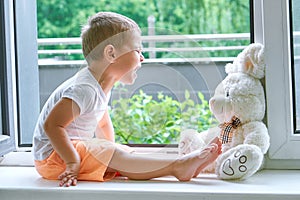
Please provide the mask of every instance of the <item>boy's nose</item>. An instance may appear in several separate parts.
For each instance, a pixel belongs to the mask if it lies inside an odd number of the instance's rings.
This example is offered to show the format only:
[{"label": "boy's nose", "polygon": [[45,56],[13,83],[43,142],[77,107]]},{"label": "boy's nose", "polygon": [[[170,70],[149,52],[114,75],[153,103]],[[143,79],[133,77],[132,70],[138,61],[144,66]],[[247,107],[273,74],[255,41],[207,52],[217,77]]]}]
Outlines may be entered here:
[{"label": "boy's nose", "polygon": [[145,58],[144,57],[142,53],[140,55],[140,62],[143,62]]}]

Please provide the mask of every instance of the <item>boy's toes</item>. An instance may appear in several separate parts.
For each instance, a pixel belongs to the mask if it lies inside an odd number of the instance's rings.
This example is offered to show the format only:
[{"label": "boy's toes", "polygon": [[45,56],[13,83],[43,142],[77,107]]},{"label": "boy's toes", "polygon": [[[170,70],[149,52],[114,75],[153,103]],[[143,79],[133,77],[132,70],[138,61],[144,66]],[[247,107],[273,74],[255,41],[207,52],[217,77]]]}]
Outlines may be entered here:
[{"label": "boy's toes", "polygon": [[217,138],[216,136],[214,139],[209,142],[209,144],[216,143],[214,144],[218,144],[219,140],[218,136]]}]

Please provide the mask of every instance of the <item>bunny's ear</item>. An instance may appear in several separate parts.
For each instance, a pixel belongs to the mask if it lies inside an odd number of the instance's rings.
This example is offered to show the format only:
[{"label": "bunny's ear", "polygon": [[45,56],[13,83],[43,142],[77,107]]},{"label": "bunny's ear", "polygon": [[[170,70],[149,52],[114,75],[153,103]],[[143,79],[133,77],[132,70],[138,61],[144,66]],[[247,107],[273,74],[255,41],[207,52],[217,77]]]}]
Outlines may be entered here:
[{"label": "bunny's ear", "polygon": [[237,72],[246,73],[254,77],[259,79],[264,77],[265,72],[264,51],[264,46],[258,43],[253,43],[246,47],[237,57],[232,64],[226,64],[225,69],[226,73],[235,73]]}]

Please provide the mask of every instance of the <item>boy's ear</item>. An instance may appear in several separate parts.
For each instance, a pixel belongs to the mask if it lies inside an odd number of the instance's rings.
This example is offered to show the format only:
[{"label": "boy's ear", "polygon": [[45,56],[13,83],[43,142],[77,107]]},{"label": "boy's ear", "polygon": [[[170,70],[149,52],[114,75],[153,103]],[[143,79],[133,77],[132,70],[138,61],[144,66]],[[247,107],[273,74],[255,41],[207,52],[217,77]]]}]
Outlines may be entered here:
[{"label": "boy's ear", "polygon": [[105,46],[103,55],[105,56],[103,57],[111,63],[113,63],[115,59],[115,47],[113,45],[109,44],[110,45]]}]

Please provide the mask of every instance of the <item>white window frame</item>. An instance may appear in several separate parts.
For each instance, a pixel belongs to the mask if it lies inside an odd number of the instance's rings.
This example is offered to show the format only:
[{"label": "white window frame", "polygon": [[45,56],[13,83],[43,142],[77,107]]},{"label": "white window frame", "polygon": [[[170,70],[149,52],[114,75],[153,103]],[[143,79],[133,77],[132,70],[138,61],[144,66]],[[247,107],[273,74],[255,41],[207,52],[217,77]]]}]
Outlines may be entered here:
[{"label": "white window frame", "polygon": [[6,111],[2,110],[6,116],[2,116],[7,120],[5,120],[6,124],[4,125],[5,129],[3,135],[8,136],[0,141],[0,155],[3,155],[7,153],[16,149],[17,143],[16,145],[17,129],[17,121],[16,117],[17,115],[16,96],[15,61],[15,51],[14,28],[14,24],[13,5],[12,1],[8,0],[3,0],[5,1],[1,2],[4,7],[4,15],[5,15],[3,23],[1,26],[4,27],[4,39],[3,44],[5,45],[1,47],[4,52],[3,54],[5,57],[3,62],[4,66],[0,66],[5,68],[5,72],[4,77],[6,83],[5,88],[6,86],[4,93],[2,94],[6,100],[6,102],[0,102],[5,104]]},{"label": "white window frame", "polygon": [[265,60],[267,67],[266,66],[265,86],[267,107],[266,114],[266,120],[270,137],[271,137],[271,144],[268,153],[266,163],[266,168],[299,169],[300,167],[300,153],[300,135],[294,133],[293,120],[292,76],[291,65],[290,37],[289,8],[289,0],[255,0],[254,2],[255,42],[259,42],[265,44]]},{"label": "white window frame", "polygon": [[38,59],[37,51],[38,47],[37,42],[37,25],[36,0],[14,0],[15,32],[16,50],[17,86],[18,100],[17,104],[18,108],[18,120],[19,126],[18,147],[30,147],[32,142],[32,137],[37,119],[40,111],[39,88],[39,82]]},{"label": "white window frame", "polygon": [[[31,143],[32,138],[29,138],[32,135],[39,112],[39,81],[37,47],[37,33],[36,12],[28,12],[31,11],[36,10],[36,0],[2,0],[1,4],[3,4],[5,17],[2,25],[0,26],[4,27],[5,36],[3,49],[5,57],[5,68],[6,72],[5,76],[6,86],[4,95],[6,99],[5,108],[7,108],[4,118],[6,119],[7,123],[5,126],[4,135],[0,141],[0,156],[15,150],[26,150],[32,145],[27,145],[26,142]],[[25,135],[27,138],[23,139]]]}]

